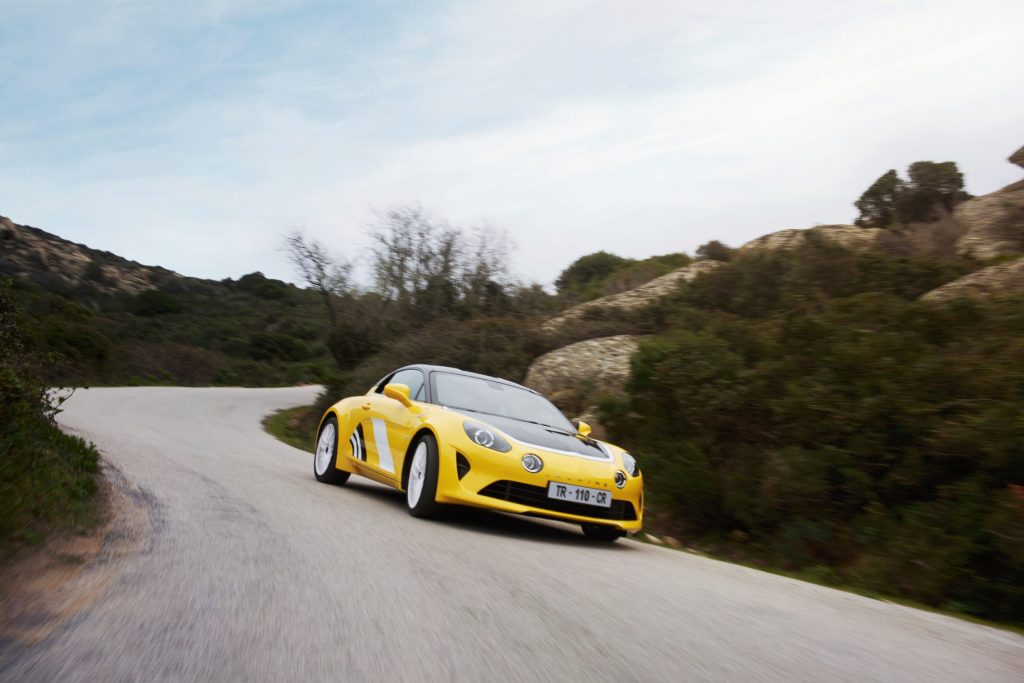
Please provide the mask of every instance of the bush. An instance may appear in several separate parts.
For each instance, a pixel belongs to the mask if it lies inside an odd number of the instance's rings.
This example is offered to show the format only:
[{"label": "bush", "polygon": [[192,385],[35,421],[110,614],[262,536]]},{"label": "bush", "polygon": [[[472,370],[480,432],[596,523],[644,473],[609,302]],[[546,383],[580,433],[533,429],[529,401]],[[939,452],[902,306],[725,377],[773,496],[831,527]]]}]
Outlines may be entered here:
[{"label": "bush", "polygon": [[1024,621],[1024,565],[1013,543],[1024,531],[1024,348],[1024,303],[1014,299],[933,305],[915,298],[956,273],[931,261],[886,258],[811,244],[795,252],[744,256],[695,281],[660,310],[667,327],[635,355],[627,398],[604,403],[603,416],[613,436],[642,459],[653,504],[692,537],[725,539],[739,531],[766,561],[792,569],[822,571],[843,583],[999,619]]},{"label": "bush", "polygon": [[309,354],[305,344],[300,340],[284,334],[268,332],[261,332],[251,335],[249,342],[249,354],[256,360],[269,360],[276,359],[290,361],[304,360]]},{"label": "bush", "polygon": [[140,292],[135,299],[134,314],[145,317],[169,314],[180,313],[185,309],[181,300],[173,294],[157,289],[151,289]]},{"label": "bush", "polygon": [[37,374],[45,361],[52,364],[53,360],[40,358],[33,352],[15,301],[10,279],[0,279],[0,559],[5,559],[22,546],[42,540],[52,528],[88,524],[94,517],[94,500],[97,489],[98,454],[92,446],[78,438],[62,434],[53,420],[60,403],[50,397]]},{"label": "bush", "polygon": [[655,256],[642,260],[627,259],[604,251],[600,251],[579,258],[561,273],[556,283],[559,295],[564,301],[575,302],[585,301],[635,288],[655,278],[687,265],[692,260],[686,254],[678,253]]},{"label": "bush", "polygon": [[268,300],[284,299],[288,297],[290,293],[290,287],[283,281],[266,278],[263,274],[257,271],[243,276],[237,282],[236,287],[240,290],[248,292],[261,299]]},{"label": "bush", "polygon": [[714,240],[698,247],[695,254],[698,258],[725,262],[731,259],[736,250],[729,247],[717,240]]}]

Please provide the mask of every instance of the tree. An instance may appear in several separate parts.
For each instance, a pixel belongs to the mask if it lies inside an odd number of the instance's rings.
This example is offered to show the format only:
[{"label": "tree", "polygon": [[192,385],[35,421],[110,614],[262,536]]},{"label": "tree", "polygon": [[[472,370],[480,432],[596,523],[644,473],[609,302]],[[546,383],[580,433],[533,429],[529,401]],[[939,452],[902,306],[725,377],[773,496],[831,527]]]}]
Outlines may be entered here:
[{"label": "tree", "polygon": [[904,183],[899,177],[895,169],[891,169],[876,180],[861,196],[854,204],[860,213],[854,224],[864,227],[887,227],[893,223],[897,214],[897,203],[904,189]]},{"label": "tree", "polygon": [[505,289],[511,284],[508,269],[508,258],[513,248],[505,232],[488,225],[471,228],[467,246],[468,259],[462,274],[464,300],[467,307],[472,313],[497,314],[507,304],[508,294]]},{"label": "tree", "polygon": [[730,260],[735,250],[725,245],[718,240],[714,240],[698,247],[696,254],[697,258],[725,262]]},{"label": "tree", "polygon": [[484,308],[501,298],[496,291],[507,284],[508,239],[504,232],[487,226],[473,228],[468,233],[428,214],[418,205],[392,207],[378,213],[377,220],[370,227],[371,246],[375,291],[387,302],[396,304],[415,320],[422,323],[440,316],[470,317],[482,313]]},{"label": "tree", "polygon": [[937,162],[919,161],[911,164],[908,169],[909,182],[904,191],[900,204],[900,217],[905,221],[927,221],[937,219],[942,212],[948,213],[959,203],[970,197],[963,189],[964,179],[955,162]]},{"label": "tree", "polygon": [[299,271],[306,285],[321,295],[328,310],[332,329],[338,323],[338,314],[334,299],[351,291],[351,263],[331,256],[324,245],[316,240],[308,237],[300,230],[296,229],[284,236],[284,248],[290,261]]},{"label": "tree", "polygon": [[373,270],[376,290],[387,300],[414,306],[416,298],[425,298],[429,289],[445,289],[447,285],[454,284],[456,267],[462,256],[460,234],[442,221],[433,220],[418,206],[396,206],[380,212],[376,221],[370,228],[371,250],[373,257]]},{"label": "tree", "polygon": [[558,293],[578,293],[594,282],[602,280],[618,268],[632,261],[631,260],[602,250],[579,258],[562,271],[555,283]]},{"label": "tree", "polygon": [[860,213],[855,222],[859,226],[885,228],[897,223],[926,222],[937,220],[945,213],[949,213],[958,204],[971,196],[963,190],[964,179],[955,162],[941,162],[919,161],[911,164],[908,168],[909,181],[902,180],[895,170],[890,170],[877,179],[854,204]]},{"label": "tree", "polygon": [[308,287],[321,293],[330,313],[331,322],[327,345],[339,368],[347,374],[386,344],[437,319],[448,318],[468,319],[505,313],[516,302],[507,291],[512,285],[507,273],[508,239],[504,232],[484,225],[465,231],[428,215],[419,205],[393,206],[377,213],[375,221],[368,228],[373,284],[372,291],[357,293],[350,283],[351,264],[334,259],[321,244],[296,231],[286,236],[285,247]]}]

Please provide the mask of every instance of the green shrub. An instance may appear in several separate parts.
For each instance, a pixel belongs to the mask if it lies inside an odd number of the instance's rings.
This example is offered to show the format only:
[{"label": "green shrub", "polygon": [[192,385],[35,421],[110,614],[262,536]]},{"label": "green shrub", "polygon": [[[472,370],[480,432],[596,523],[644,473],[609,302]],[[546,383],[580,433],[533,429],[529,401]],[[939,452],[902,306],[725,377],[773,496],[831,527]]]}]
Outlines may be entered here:
[{"label": "green shrub", "polygon": [[641,260],[628,259],[602,251],[599,251],[579,258],[561,273],[556,283],[560,298],[569,302],[585,301],[631,289],[662,275],[687,265],[691,260],[686,254],[678,253],[656,256]]},{"label": "green shrub", "polygon": [[22,546],[40,541],[54,528],[88,526],[95,518],[94,500],[97,489],[98,454],[94,448],[79,438],[62,434],[53,421],[60,402],[50,397],[38,373],[45,363],[54,363],[54,358],[42,358],[33,352],[17,307],[11,281],[0,278],[0,559],[5,559]]},{"label": "green shrub", "polygon": [[293,337],[283,334],[271,332],[261,332],[252,334],[249,340],[249,353],[254,360],[271,360],[275,359],[289,361],[298,361],[307,358],[309,354],[307,347],[302,341]]},{"label": "green shrub", "polygon": [[613,436],[637,455],[645,469],[652,502],[692,536],[726,538],[739,530],[768,562],[795,569],[830,567],[836,581],[999,619],[1024,621],[1024,563],[1015,543],[1024,530],[1024,307],[1018,298],[939,305],[916,301],[916,296],[970,266],[881,257],[812,244],[788,254],[744,255],[693,283],[657,310],[666,327],[635,354],[627,398],[603,404],[603,415]]},{"label": "green shrub", "polygon": [[169,314],[180,313],[184,310],[184,305],[178,296],[158,289],[150,289],[140,292],[136,297],[134,311],[136,315],[147,317]]},{"label": "green shrub", "polygon": [[263,274],[257,271],[243,276],[237,282],[236,287],[241,290],[248,292],[261,299],[268,300],[284,299],[288,297],[290,293],[290,287],[283,281],[266,278]]}]

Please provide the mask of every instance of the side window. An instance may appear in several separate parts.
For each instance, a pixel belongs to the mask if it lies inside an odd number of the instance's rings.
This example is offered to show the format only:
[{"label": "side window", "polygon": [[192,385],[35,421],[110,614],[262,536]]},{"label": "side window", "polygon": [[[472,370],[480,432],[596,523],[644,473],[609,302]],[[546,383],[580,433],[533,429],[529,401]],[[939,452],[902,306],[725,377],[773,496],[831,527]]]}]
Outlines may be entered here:
[{"label": "side window", "polygon": [[420,370],[414,369],[406,369],[398,372],[388,380],[388,383],[404,384],[409,386],[411,399],[417,401],[422,401],[425,397],[424,379],[423,374]]}]

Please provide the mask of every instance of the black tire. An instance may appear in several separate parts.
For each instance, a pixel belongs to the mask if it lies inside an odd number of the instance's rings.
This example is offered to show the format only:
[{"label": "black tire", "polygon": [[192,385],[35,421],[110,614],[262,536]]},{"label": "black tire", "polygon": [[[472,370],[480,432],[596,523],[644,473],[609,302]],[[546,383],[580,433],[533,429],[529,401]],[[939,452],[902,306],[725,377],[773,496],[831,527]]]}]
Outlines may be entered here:
[{"label": "black tire", "polygon": [[[436,502],[436,495],[439,466],[438,446],[434,437],[430,434],[424,434],[416,442],[410,450],[410,464],[406,481],[406,501],[409,514],[418,518],[429,518],[436,517],[440,511],[441,506]],[[410,488],[416,467],[415,459],[420,446],[425,446],[425,452],[426,460],[422,478],[422,487],[415,504],[410,502]]]},{"label": "black tire", "polygon": [[581,523],[582,530],[587,539],[595,542],[610,543],[614,542],[625,535],[624,531],[614,527],[604,525]]},{"label": "black tire", "polygon": [[[350,473],[336,468],[336,464],[338,449],[338,425],[335,416],[331,415],[324,422],[318,435],[313,461],[313,469],[316,480],[322,483],[337,485],[342,485],[349,479]],[[322,473],[318,471],[318,460],[322,463],[321,454],[321,447],[330,449],[330,454]],[[328,427],[332,428],[333,433],[328,444],[324,441]]]}]

